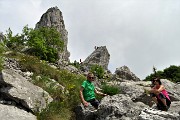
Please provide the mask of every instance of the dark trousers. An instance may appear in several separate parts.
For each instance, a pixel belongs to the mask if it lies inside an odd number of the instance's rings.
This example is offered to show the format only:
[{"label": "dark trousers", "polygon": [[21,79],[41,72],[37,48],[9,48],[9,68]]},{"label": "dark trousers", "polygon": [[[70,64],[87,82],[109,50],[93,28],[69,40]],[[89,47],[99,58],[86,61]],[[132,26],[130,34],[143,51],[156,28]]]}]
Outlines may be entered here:
[{"label": "dark trousers", "polygon": [[98,109],[99,103],[100,102],[96,99],[93,99],[86,102],[90,102],[90,103],[94,108]]},{"label": "dark trousers", "polygon": [[164,110],[165,106],[161,100],[159,99],[166,99],[166,103],[168,108],[165,109],[169,109],[171,102],[164,94],[160,93],[159,96],[156,96],[156,95],[152,93],[151,95],[152,97],[156,97],[158,102],[157,107],[159,110]]}]

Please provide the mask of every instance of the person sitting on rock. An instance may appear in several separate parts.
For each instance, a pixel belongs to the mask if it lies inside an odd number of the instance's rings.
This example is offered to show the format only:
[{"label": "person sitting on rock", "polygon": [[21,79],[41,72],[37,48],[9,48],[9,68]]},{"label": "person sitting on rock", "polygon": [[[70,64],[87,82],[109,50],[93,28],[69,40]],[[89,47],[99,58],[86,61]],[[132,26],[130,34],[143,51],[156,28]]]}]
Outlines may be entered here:
[{"label": "person sitting on rock", "polygon": [[99,101],[96,99],[95,94],[95,93],[103,96],[105,96],[108,94],[105,94],[96,90],[94,84],[92,82],[94,81],[94,77],[93,73],[88,73],[87,78],[88,79],[84,81],[81,86],[80,91],[80,97],[82,102],[85,107],[86,107],[90,104],[89,103],[97,109],[99,105]]},{"label": "person sitting on rock", "polygon": [[168,93],[165,88],[162,84],[159,78],[154,78],[156,79],[153,79],[152,83],[154,84],[154,87],[151,87],[153,88],[149,91],[151,96],[152,96],[152,100],[157,104],[157,108],[160,110],[167,111],[169,109],[171,102],[170,98],[169,97]]}]

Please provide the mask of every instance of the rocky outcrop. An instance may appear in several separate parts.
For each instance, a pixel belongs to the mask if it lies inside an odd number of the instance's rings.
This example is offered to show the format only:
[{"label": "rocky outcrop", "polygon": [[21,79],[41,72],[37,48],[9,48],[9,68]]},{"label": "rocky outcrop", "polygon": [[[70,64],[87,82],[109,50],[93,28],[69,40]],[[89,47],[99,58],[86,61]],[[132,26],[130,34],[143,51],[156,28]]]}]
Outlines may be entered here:
[{"label": "rocky outcrop", "polygon": [[117,81],[112,81],[107,84],[116,85],[121,89],[121,94],[116,95],[112,96],[107,96],[102,99],[99,108],[95,111],[84,109],[82,105],[81,109],[81,112],[75,112],[78,113],[82,113],[77,116],[82,119],[80,120],[86,120],[83,118],[94,118],[94,120],[180,120],[180,101],[178,95],[179,97],[179,84],[176,84],[170,81],[165,79],[161,79],[162,82],[165,87],[168,91],[170,97],[172,101],[171,105],[168,111],[167,112],[163,111],[157,110],[156,105],[152,100],[150,96],[145,91],[145,89],[150,89],[151,83],[150,81],[136,81],[122,80],[121,82]]},{"label": "rocky outcrop", "polygon": [[0,119],[3,120],[37,120],[36,116],[35,116],[31,113],[27,112],[23,110],[13,106],[0,104]]},{"label": "rocky outcrop", "polygon": [[70,54],[67,49],[68,39],[68,33],[66,29],[65,30],[65,26],[63,18],[62,13],[58,8],[59,7],[53,7],[49,9],[48,9],[46,13],[43,14],[40,20],[36,25],[36,29],[42,27],[55,27],[60,34],[61,34],[62,38],[62,39],[64,42],[64,47],[63,52],[61,52],[59,53],[59,57],[60,61],[64,60],[65,61],[69,61],[69,58]]},{"label": "rocky outcrop", "polygon": [[144,108],[148,107],[148,106],[142,103],[134,103],[131,99],[131,98],[126,95],[120,94],[112,96],[107,96],[103,98],[99,107],[97,110],[86,110],[82,105],[80,110],[80,107],[78,112],[77,110],[76,113],[80,113],[82,114],[78,114],[78,118],[82,120],[86,120],[90,118],[94,118],[90,120],[93,120],[131,120],[133,117],[133,120],[138,120],[138,116]]},{"label": "rocky outcrop", "polygon": [[140,81],[140,80],[135,74],[131,72],[129,68],[127,66],[123,66],[119,68],[116,68],[115,75],[115,77],[117,77],[127,80]]},{"label": "rocky outcrop", "polygon": [[0,42],[3,42],[4,38],[3,32],[2,34],[0,31]]},{"label": "rocky outcrop", "polygon": [[139,120],[179,120],[180,119],[180,115],[177,113],[172,113],[158,110],[149,108],[145,108],[147,109],[142,110],[140,115],[139,116]]},{"label": "rocky outcrop", "polygon": [[95,49],[92,54],[87,57],[83,62],[84,65],[92,65],[96,64],[101,66],[105,69],[106,69],[107,71],[110,58],[110,55],[106,47],[107,46],[102,46],[98,47],[95,47]]},{"label": "rocky outcrop", "polygon": [[149,107],[148,106],[142,103],[134,103],[131,99],[131,98],[126,95],[122,94],[118,94],[118,95],[104,97],[102,100],[98,110],[98,120],[103,120],[120,119],[129,119],[133,118],[134,120],[138,118],[138,116],[143,108]]},{"label": "rocky outcrop", "polygon": [[46,108],[49,103],[53,100],[46,91],[39,87],[34,85],[28,81],[24,77],[17,73],[12,69],[4,69],[1,74],[0,77],[0,82],[1,86],[0,88],[0,92],[3,97],[3,98],[8,99],[15,101],[15,103],[20,105],[25,108],[31,111],[36,112],[40,111],[45,108]]},{"label": "rocky outcrop", "polygon": [[180,84],[177,84],[170,81],[166,79],[161,79],[162,84],[164,85],[167,90],[172,101],[180,101]]}]

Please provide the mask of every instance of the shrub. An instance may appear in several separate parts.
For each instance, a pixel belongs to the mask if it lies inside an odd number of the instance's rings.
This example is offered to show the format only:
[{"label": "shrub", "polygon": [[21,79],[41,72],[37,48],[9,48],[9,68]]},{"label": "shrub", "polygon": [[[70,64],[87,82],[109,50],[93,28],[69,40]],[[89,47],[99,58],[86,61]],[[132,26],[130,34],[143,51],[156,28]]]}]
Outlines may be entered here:
[{"label": "shrub", "polygon": [[58,60],[58,52],[62,51],[64,47],[64,42],[62,41],[60,33],[54,28],[42,27],[38,29],[27,28],[29,27],[27,26],[25,26],[22,31],[22,34],[18,34],[14,36],[10,28],[7,30],[7,34],[5,36],[5,43],[7,47],[13,50],[19,51],[26,46],[30,47],[30,48],[27,52],[38,57],[43,60],[49,61],[50,62],[54,62]]},{"label": "shrub", "polygon": [[158,71],[155,73],[150,74],[150,75],[145,78],[146,81],[151,80],[155,77],[157,77],[170,80],[174,82],[180,82],[180,66],[171,65],[170,67],[166,68],[162,71]]},{"label": "shrub", "polygon": [[95,64],[97,65],[93,65],[90,67],[90,71],[100,79],[103,78],[105,72],[102,66]]},{"label": "shrub", "polygon": [[117,86],[113,85],[107,85],[105,82],[102,86],[102,92],[108,94],[109,95],[113,95],[121,93],[120,92],[120,90]]}]

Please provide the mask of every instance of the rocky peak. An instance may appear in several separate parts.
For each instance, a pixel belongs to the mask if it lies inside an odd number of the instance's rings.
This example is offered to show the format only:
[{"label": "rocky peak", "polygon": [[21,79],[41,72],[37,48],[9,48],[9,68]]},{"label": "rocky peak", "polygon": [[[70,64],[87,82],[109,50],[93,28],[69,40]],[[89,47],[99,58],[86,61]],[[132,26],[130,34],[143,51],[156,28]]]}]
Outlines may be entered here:
[{"label": "rocky peak", "polygon": [[55,27],[60,34],[61,34],[62,38],[62,39],[64,42],[64,48],[63,52],[59,53],[59,59],[62,60],[69,61],[69,58],[70,54],[67,49],[68,37],[68,33],[66,29],[65,30],[65,26],[63,18],[62,13],[58,8],[59,7],[51,7],[53,8],[49,8],[46,12],[46,13],[43,14],[40,20],[36,25],[35,29],[37,29],[41,27]]},{"label": "rocky peak", "polygon": [[129,68],[127,66],[123,66],[119,68],[116,68],[115,75],[119,77],[120,78],[128,80],[139,81],[141,80],[135,75],[135,74],[131,72]]},{"label": "rocky peak", "polygon": [[97,47],[95,45],[95,49],[92,53],[92,54],[89,55],[85,60],[84,62],[83,60],[83,64],[88,64],[89,65],[96,64],[100,65],[105,69],[109,68],[108,67],[109,62],[110,58],[110,55],[106,47],[107,46],[103,46]]}]

